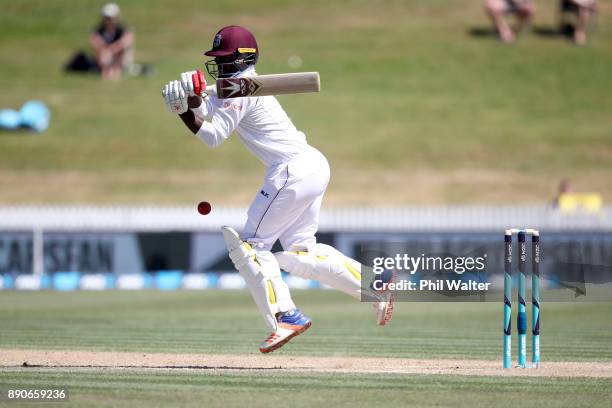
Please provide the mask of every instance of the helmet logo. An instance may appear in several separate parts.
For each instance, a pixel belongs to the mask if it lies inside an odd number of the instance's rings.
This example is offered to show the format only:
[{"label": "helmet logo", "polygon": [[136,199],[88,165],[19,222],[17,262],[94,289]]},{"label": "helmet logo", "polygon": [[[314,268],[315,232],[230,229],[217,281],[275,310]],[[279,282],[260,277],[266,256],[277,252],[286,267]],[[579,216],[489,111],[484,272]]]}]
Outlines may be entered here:
[{"label": "helmet logo", "polygon": [[222,38],[221,34],[216,34],[213,41],[213,46],[214,48],[218,48],[220,46]]}]

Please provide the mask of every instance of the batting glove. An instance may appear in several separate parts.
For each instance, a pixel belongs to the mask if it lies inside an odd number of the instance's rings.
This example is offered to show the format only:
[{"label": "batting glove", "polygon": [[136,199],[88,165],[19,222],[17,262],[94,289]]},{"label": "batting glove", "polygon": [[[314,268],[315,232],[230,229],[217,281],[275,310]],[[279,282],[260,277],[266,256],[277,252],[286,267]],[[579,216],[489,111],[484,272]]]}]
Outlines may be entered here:
[{"label": "batting glove", "polygon": [[162,93],[165,103],[167,107],[171,113],[180,114],[185,113],[188,109],[187,96],[182,86],[180,81],[171,81],[163,87]]},{"label": "batting glove", "polygon": [[203,72],[199,70],[195,70],[181,73],[181,84],[187,96],[201,96],[206,88],[206,81]]}]

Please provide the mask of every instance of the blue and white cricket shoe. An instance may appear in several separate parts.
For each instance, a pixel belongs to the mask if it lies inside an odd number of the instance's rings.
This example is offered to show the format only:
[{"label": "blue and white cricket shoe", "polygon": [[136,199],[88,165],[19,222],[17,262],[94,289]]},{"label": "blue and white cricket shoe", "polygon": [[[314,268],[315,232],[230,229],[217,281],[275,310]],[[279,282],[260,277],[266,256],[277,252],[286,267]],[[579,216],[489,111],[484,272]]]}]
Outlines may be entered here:
[{"label": "blue and white cricket shoe", "polygon": [[273,333],[261,344],[259,349],[261,353],[269,353],[281,347],[294,337],[304,332],[310,327],[312,323],[311,319],[303,314],[299,309],[296,308],[282,314],[278,318],[277,330]]}]

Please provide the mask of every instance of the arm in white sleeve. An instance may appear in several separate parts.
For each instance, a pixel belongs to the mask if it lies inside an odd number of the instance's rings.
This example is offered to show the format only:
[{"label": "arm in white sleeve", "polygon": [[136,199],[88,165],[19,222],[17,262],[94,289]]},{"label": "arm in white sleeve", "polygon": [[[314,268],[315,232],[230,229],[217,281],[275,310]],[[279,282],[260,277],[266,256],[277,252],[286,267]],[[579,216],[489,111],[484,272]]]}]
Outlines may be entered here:
[{"label": "arm in white sleeve", "polygon": [[201,104],[196,108],[191,109],[195,116],[197,118],[203,121],[206,120],[210,120],[212,116],[211,114],[213,110],[210,99],[209,97],[204,97]]},{"label": "arm in white sleeve", "polygon": [[219,146],[228,138],[238,125],[240,121],[244,116],[247,107],[246,100],[241,98],[224,104],[225,105],[212,110],[212,115],[210,115],[212,103],[204,103],[200,106],[206,105],[198,114],[208,113],[211,117],[210,121],[203,121],[202,125],[196,135],[211,148]]}]

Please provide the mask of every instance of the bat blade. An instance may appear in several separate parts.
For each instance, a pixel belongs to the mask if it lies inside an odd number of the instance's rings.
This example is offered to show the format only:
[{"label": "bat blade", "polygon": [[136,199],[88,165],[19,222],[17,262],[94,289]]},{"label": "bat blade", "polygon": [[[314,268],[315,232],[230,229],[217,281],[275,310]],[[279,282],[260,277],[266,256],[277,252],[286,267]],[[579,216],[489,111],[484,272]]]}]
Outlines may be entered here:
[{"label": "bat blade", "polygon": [[221,99],[225,99],[241,97],[291,94],[315,92],[320,92],[320,78],[318,72],[305,72],[303,73],[295,73],[264,75],[252,77],[234,78],[224,78],[216,80],[216,89],[217,97]]}]

